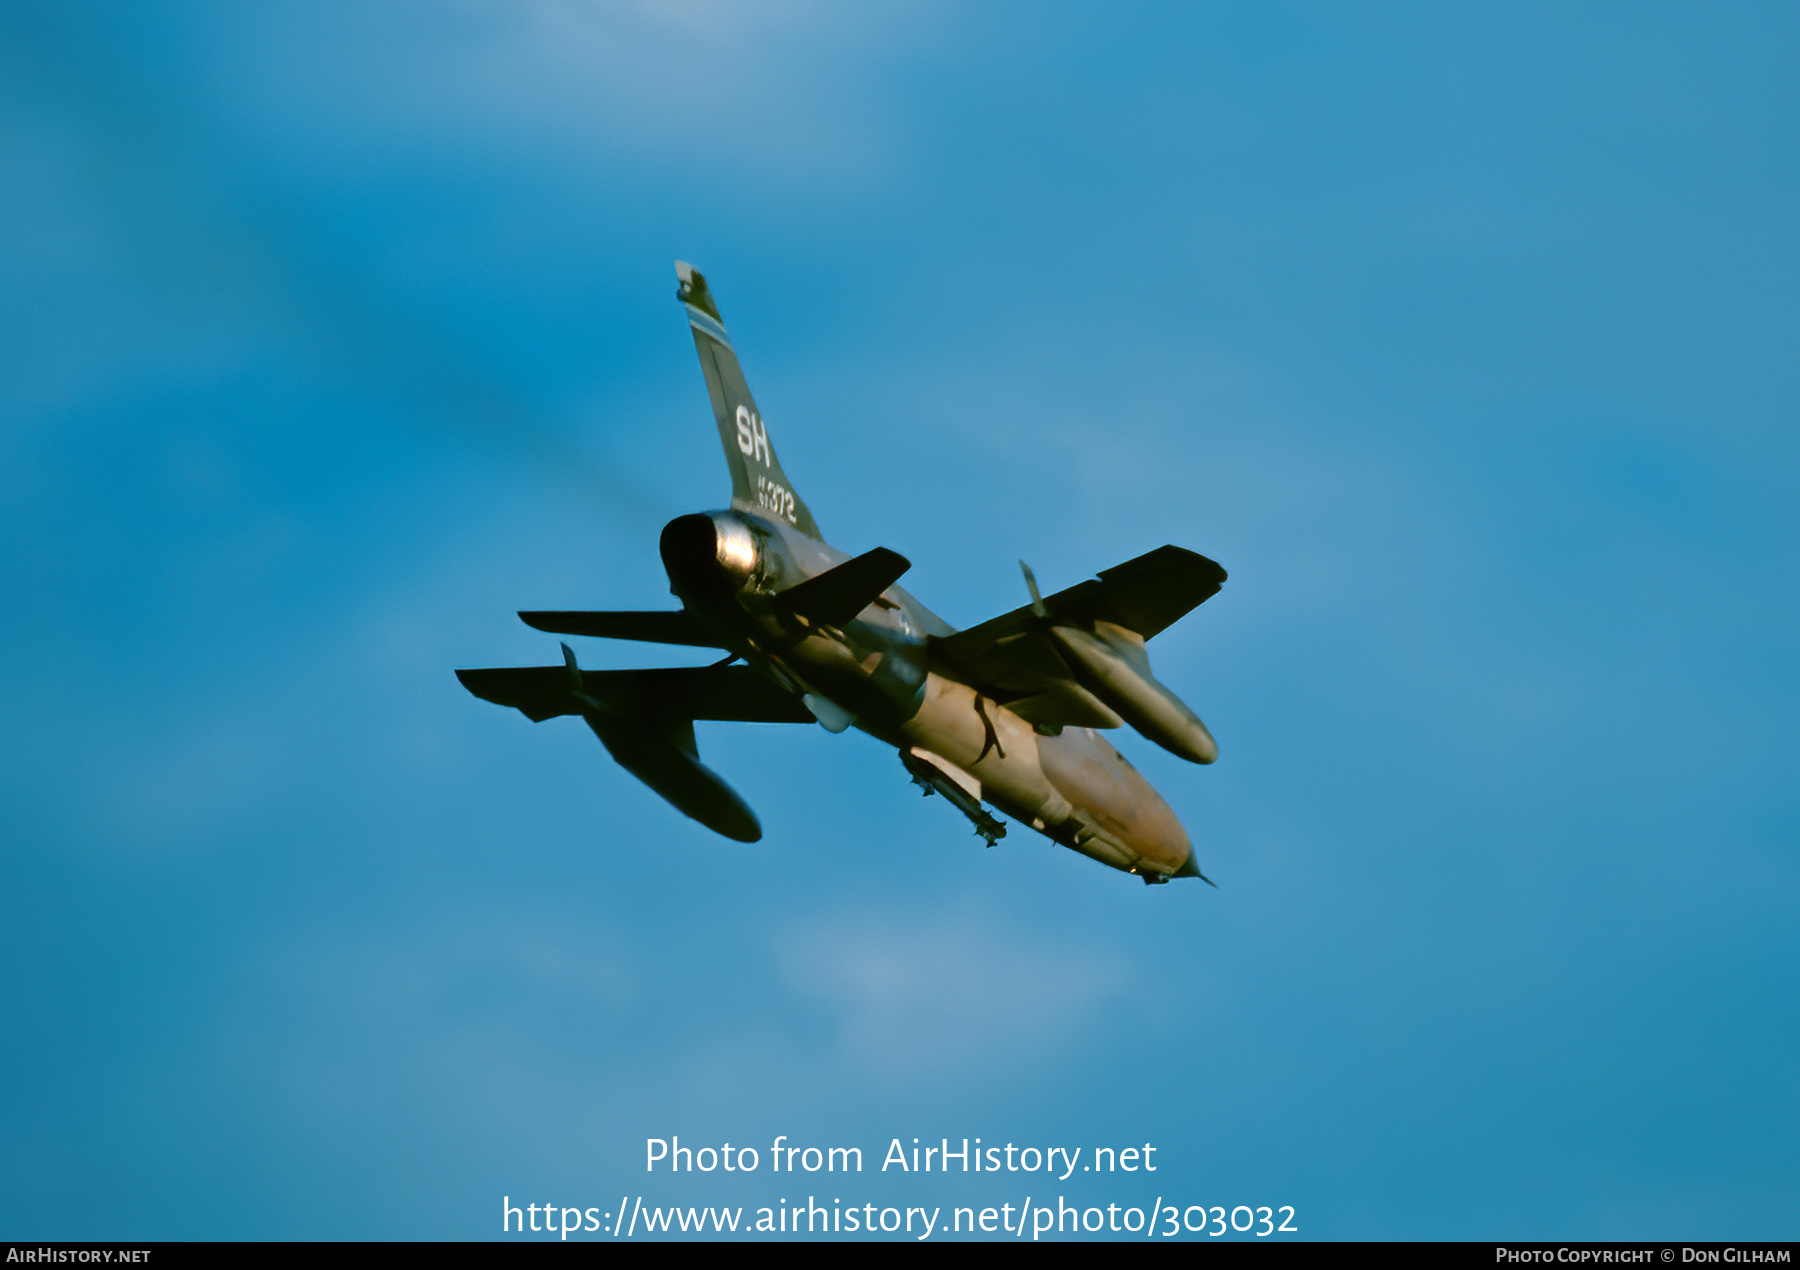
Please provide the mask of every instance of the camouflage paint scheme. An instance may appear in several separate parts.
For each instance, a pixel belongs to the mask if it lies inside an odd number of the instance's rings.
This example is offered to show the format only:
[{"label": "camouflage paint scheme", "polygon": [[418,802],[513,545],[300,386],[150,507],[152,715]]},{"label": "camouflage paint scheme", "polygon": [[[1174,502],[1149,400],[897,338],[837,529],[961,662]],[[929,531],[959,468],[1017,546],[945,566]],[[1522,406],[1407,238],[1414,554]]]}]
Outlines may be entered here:
[{"label": "camouflage paint scheme", "polygon": [[1183,759],[1206,765],[1217,758],[1217,746],[1199,717],[1152,675],[1144,642],[1218,591],[1227,574],[1214,562],[1177,546],[1164,546],[1045,599],[1023,563],[1031,604],[959,633],[896,584],[909,562],[884,547],[853,557],[829,545],[779,463],[704,276],[678,261],[679,286],[732,477],[732,501],[727,509],[677,517],[661,533],[661,555],[680,611],[521,612],[521,619],[544,631],[715,648],[729,655],[711,666],[645,671],[584,671],[565,643],[562,666],[456,671],[470,692],[538,719],[581,715],[617,761],[679,810],[730,839],[756,841],[761,825],[736,791],[698,759],[694,721],[818,722],[835,733],[853,726],[895,747],[916,784],[947,797],[990,845],[1007,831],[983,803],[1064,845],[1150,883],[1201,875],[1184,828],[1164,800],[1097,730],[1128,725]]}]

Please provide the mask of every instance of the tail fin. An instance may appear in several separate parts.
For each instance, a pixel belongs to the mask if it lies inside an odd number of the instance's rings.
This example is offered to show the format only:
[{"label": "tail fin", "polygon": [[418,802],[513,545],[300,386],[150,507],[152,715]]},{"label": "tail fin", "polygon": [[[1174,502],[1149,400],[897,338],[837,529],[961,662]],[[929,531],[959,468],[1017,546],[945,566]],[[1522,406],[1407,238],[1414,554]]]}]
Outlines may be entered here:
[{"label": "tail fin", "polygon": [[680,260],[675,264],[679,280],[677,296],[685,305],[732,478],[734,501],[784,519],[811,537],[822,537],[810,512],[781,468],[704,275]]}]

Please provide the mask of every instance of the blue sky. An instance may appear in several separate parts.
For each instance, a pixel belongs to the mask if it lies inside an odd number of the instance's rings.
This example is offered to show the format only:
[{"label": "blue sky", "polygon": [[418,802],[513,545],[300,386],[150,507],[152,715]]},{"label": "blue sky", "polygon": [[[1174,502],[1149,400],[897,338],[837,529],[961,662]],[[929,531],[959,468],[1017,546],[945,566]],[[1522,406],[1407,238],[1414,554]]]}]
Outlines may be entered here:
[{"label": "blue sky", "polygon": [[[0,18],[0,518],[12,687],[3,754],[0,1233],[17,1238],[493,1237],[500,1199],[762,1205],[790,1192],[773,1177],[644,1179],[643,1139],[856,1145],[877,1157],[892,1137],[1159,1147],[1157,1189],[1179,1204],[1295,1205],[1303,1234],[1336,1238],[1793,1237],[1800,1204],[1796,628],[1796,14],[1788,7],[855,5],[445,4],[11,5]],[[1181,814],[1218,886],[1143,887],[1021,830],[989,852],[870,739],[807,728],[702,726],[701,751],[758,809],[767,836],[751,848],[713,838],[627,778],[573,720],[535,726],[464,694],[450,669],[554,660],[516,608],[662,606],[659,526],[728,494],[670,263],[706,270],[787,467],[834,544],[906,553],[911,591],[959,626],[1020,603],[1019,557],[1052,589],[1169,541],[1221,560],[1231,582],[1151,647],[1159,670],[1220,737],[1217,767],[1193,769],[1132,736],[1119,742]],[[867,1174],[847,1202],[1015,1205],[1041,1179]],[[683,664],[682,653],[585,642],[584,665]],[[1144,1204],[1137,1181],[1072,1178],[1069,1201]]]}]

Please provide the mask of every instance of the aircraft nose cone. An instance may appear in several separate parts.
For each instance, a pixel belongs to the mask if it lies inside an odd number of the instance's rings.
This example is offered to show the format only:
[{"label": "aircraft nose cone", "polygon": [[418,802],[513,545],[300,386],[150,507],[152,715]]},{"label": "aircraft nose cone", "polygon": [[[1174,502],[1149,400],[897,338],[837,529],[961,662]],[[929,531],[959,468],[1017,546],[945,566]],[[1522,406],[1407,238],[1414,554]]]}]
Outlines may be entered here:
[{"label": "aircraft nose cone", "polygon": [[1198,878],[1210,885],[1217,886],[1199,869],[1195,853],[1191,849],[1184,865],[1171,876],[1178,877],[1191,877]]}]

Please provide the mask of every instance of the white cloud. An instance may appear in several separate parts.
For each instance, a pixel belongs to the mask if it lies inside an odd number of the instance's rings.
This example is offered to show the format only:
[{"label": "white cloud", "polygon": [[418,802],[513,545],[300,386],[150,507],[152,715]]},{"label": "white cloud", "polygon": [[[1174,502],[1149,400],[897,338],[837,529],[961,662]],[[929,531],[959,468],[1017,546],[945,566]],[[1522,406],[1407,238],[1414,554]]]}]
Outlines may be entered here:
[{"label": "white cloud", "polygon": [[1119,958],[1104,949],[1025,935],[975,911],[909,919],[847,915],[797,934],[781,952],[782,973],[796,991],[827,1003],[841,1018],[840,1044],[851,1054],[875,1066],[907,1070],[953,1069],[1005,1055],[1011,1059],[1065,1048],[1125,985],[1125,969]]},{"label": "white cloud", "polygon": [[471,0],[456,5],[297,7],[272,17],[266,9],[222,12],[208,35],[239,119],[255,131],[273,126],[287,142],[339,165],[357,153],[376,163],[395,153],[494,151],[516,158],[543,151],[560,167],[585,148],[592,158],[627,156],[707,178],[731,173],[754,184],[764,174],[840,184],[886,169],[896,137],[879,95],[881,60],[915,45],[936,7],[880,3],[843,6],[801,0],[755,5],[703,0],[535,0],[526,4]]}]

